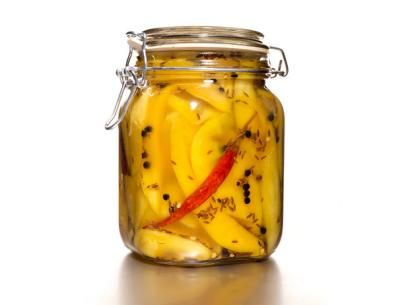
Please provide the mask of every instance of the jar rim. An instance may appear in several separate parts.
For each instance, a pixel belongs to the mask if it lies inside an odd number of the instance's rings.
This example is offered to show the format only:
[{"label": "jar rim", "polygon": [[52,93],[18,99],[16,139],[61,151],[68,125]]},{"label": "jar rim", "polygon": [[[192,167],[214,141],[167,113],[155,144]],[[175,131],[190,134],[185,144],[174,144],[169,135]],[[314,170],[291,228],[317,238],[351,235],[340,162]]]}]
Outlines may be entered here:
[{"label": "jar rim", "polygon": [[146,38],[146,46],[147,50],[156,51],[179,50],[192,50],[196,49],[203,50],[230,50],[249,51],[262,53],[266,53],[269,49],[267,45],[263,43],[264,35],[260,32],[253,30],[243,28],[215,26],[175,26],[171,27],[165,27],[151,28],[144,31]]}]

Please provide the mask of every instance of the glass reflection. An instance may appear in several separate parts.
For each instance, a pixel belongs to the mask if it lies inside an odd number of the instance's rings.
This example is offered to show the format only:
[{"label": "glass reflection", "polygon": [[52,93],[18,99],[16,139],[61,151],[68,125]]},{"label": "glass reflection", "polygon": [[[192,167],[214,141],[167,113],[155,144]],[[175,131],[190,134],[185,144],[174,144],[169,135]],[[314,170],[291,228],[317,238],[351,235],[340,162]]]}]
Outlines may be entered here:
[{"label": "glass reflection", "polygon": [[121,267],[119,282],[120,304],[125,305],[180,305],[184,304],[191,305],[254,305],[275,305],[280,303],[280,276],[277,264],[273,259],[262,262],[200,268],[187,268],[155,265],[139,261],[131,254],[125,257]]}]

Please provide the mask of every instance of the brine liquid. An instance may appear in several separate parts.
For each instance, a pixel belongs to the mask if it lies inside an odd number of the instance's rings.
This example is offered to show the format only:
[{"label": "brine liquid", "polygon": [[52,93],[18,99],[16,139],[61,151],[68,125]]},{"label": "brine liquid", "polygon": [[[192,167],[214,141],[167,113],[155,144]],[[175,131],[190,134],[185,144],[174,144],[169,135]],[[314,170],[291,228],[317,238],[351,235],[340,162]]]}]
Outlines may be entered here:
[{"label": "brine liquid", "polygon": [[[283,141],[283,110],[277,98],[254,79],[240,79],[236,73],[225,78],[172,80],[150,82],[150,86],[138,93],[132,102],[120,128],[120,229],[123,239],[128,247],[142,256],[163,262],[188,263],[211,262],[241,259],[260,259],[268,256],[275,248],[280,238],[282,225]],[[230,172],[225,180],[208,200],[173,224],[157,229],[147,227],[167,217],[181,206],[186,198],[198,189],[231,143],[237,144],[238,152]]]}]

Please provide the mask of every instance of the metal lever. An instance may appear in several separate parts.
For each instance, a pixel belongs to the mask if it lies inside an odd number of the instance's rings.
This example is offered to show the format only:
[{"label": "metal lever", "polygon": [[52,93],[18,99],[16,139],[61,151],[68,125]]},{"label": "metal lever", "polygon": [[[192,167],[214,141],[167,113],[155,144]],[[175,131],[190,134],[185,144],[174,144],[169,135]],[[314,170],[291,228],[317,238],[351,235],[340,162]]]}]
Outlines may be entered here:
[{"label": "metal lever", "polygon": [[130,102],[138,89],[144,88],[147,84],[146,77],[146,37],[144,32],[140,33],[128,32],[126,34],[129,39],[134,38],[139,38],[141,43],[141,50],[136,50],[138,54],[141,53],[144,61],[144,67],[141,69],[130,65],[131,59],[135,50],[130,45],[129,53],[124,68],[116,70],[116,74],[119,78],[122,85],[112,114],[105,125],[105,129],[110,130],[119,124],[123,119],[127,111]]},{"label": "metal lever", "polygon": [[132,98],[137,90],[137,79],[132,72],[125,68],[123,69],[117,69],[116,74],[120,79],[122,86],[117,99],[113,112],[111,116],[105,125],[105,129],[108,130],[112,129],[122,121],[128,108],[129,103]]},{"label": "metal lever", "polygon": [[[272,78],[274,78],[278,76],[285,77],[288,75],[289,71],[289,69],[286,57],[284,52],[283,49],[277,47],[271,46],[269,46],[269,49],[276,50],[280,52],[283,59],[279,60],[278,69],[273,68],[271,64],[270,62],[271,69],[270,76]],[[284,64],[284,68],[282,71],[282,62]]]}]

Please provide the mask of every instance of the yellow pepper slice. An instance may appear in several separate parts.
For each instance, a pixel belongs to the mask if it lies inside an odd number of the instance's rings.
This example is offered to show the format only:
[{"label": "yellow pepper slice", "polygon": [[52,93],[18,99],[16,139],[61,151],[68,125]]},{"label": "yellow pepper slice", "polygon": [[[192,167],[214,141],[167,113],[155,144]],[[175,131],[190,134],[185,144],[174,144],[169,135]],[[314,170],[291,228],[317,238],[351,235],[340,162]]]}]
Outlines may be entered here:
[{"label": "yellow pepper slice", "polygon": [[134,245],[141,253],[149,257],[156,258],[163,258],[166,260],[171,260],[178,261],[191,259],[198,260],[205,260],[210,259],[212,255],[212,251],[199,242],[168,232],[148,229],[140,229],[136,234],[134,238]]}]

